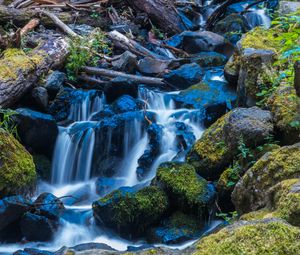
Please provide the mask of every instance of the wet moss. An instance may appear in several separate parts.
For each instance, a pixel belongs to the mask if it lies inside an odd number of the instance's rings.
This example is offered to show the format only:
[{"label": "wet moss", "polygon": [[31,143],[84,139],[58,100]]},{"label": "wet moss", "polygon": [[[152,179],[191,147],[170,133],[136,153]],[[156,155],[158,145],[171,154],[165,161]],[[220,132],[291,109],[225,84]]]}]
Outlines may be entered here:
[{"label": "wet moss", "polygon": [[22,193],[26,194],[33,186],[36,179],[36,175],[35,166],[32,157],[25,149],[13,136],[6,132],[2,129],[0,129],[0,192],[1,196]]},{"label": "wet moss", "polygon": [[264,221],[258,221],[241,223],[238,225],[229,227],[222,230],[215,234],[213,234],[200,240],[197,245],[197,251],[192,255],[255,255],[259,254],[270,255],[291,255],[300,254],[300,230],[297,228],[279,221],[266,220]]}]

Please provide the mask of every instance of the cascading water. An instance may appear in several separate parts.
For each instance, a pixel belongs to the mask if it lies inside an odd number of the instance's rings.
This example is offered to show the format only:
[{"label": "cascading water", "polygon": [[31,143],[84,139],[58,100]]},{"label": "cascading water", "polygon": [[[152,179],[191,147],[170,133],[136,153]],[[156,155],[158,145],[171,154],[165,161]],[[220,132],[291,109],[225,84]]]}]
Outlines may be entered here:
[{"label": "cascading water", "polygon": [[244,15],[247,20],[250,27],[253,28],[258,26],[262,26],[266,28],[269,28],[271,25],[271,21],[270,17],[267,16],[265,9],[258,9],[252,8],[245,14]]}]

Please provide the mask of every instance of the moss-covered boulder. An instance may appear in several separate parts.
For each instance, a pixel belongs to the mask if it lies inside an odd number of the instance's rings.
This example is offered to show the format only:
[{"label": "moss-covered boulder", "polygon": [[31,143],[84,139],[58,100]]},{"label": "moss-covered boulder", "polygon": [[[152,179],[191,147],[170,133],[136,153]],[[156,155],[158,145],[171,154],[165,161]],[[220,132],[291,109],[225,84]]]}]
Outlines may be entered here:
[{"label": "moss-covered boulder", "polygon": [[117,190],[93,203],[93,213],[97,223],[102,224],[113,229],[123,236],[129,237],[135,237],[143,234],[148,227],[155,223],[159,222],[166,212],[168,208],[168,199],[166,194],[159,187],[149,186],[138,191],[134,188],[123,187]]},{"label": "moss-covered boulder", "polygon": [[197,141],[190,152],[187,157],[188,163],[192,164],[200,175],[206,178],[213,179],[217,179],[220,175],[232,161],[235,156],[240,152],[238,148],[241,143],[249,147],[255,147],[264,143],[267,138],[273,133],[272,117],[270,112],[262,110],[256,107],[250,108],[237,108],[228,113],[215,122],[212,126],[205,131],[201,139]]},{"label": "moss-covered boulder", "polygon": [[274,92],[269,99],[267,103],[274,116],[275,125],[279,132],[279,136],[280,136],[283,143],[288,144],[292,144],[300,141],[300,97],[297,96],[295,89],[292,84],[282,83]]},{"label": "moss-covered boulder", "polygon": [[162,164],[158,169],[156,179],[161,186],[165,189],[170,198],[171,206],[179,209],[185,212],[195,213],[193,214],[201,215],[205,214],[205,210],[209,204],[214,201],[215,193],[214,187],[210,184],[203,178],[199,176],[196,172],[194,167],[190,165],[185,163],[170,162]]},{"label": "moss-covered boulder", "polygon": [[36,178],[36,174],[35,167],[32,157],[18,141],[10,134],[2,129],[0,129],[0,195],[1,197],[9,195],[20,194],[18,193],[26,194],[30,192],[34,186]]},{"label": "moss-covered boulder", "polygon": [[300,254],[300,229],[292,226],[284,222],[277,219],[266,219],[259,221],[241,221],[225,228],[215,234],[210,235],[200,240],[197,244],[197,249],[192,255],[254,255],[260,254],[269,255],[291,255]]},{"label": "moss-covered boulder", "polygon": [[268,190],[278,183],[284,180],[296,178],[300,178],[300,143],[294,145],[282,147],[266,154],[255,163],[253,167],[251,167],[237,184],[232,194],[232,199],[239,213],[241,214],[257,210],[265,207],[268,202]]}]

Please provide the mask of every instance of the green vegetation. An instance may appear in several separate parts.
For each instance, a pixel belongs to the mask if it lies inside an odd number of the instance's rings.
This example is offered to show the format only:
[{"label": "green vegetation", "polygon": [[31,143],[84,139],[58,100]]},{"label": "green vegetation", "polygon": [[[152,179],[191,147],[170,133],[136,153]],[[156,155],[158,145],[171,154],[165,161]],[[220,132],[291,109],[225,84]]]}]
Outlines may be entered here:
[{"label": "green vegetation", "polygon": [[18,138],[17,127],[16,125],[11,118],[12,116],[16,114],[16,112],[12,110],[8,109],[0,109],[0,128],[1,128],[7,132],[13,135],[17,138]]},{"label": "green vegetation", "polygon": [[251,222],[244,225],[243,224],[230,226],[222,230],[215,234],[213,234],[200,240],[197,245],[197,251],[192,255],[255,255],[259,254],[270,255],[300,255],[300,230],[285,223],[279,221],[271,220],[269,221]]},{"label": "green vegetation", "polygon": [[111,49],[107,39],[105,33],[98,29],[95,29],[90,35],[80,38],[75,38],[71,41],[70,46],[70,53],[67,59],[66,69],[69,79],[75,81],[80,68],[86,65],[92,66],[96,66],[103,55],[111,55]]}]

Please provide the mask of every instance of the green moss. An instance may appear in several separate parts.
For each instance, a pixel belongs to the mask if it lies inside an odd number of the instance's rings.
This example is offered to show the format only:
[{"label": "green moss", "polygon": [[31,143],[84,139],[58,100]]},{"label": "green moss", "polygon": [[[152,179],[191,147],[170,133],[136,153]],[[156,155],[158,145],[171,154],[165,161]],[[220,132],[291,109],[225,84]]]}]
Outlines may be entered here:
[{"label": "green moss", "polygon": [[13,48],[11,49],[7,49],[7,50],[3,52],[3,56],[1,60],[0,61],[0,76],[1,80],[5,81],[17,79],[19,72],[23,72],[26,71],[24,74],[29,73],[34,71],[36,66],[40,64],[43,58],[41,54],[37,53],[31,56],[27,56],[22,50]]},{"label": "green moss", "polygon": [[188,210],[191,208],[196,208],[199,210],[198,213],[201,213],[202,208],[206,205],[207,201],[207,184],[206,180],[198,176],[193,166],[185,163],[165,163],[158,168],[157,173],[157,180],[169,191],[176,202],[176,205],[180,207],[183,210]]},{"label": "green moss", "polygon": [[222,230],[217,233],[204,238],[197,243],[197,251],[192,255],[255,255],[259,254],[268,255],[300,255],[300,231],[299,229],[278,221],[266,221],[264,222],[255,222],[244,225],[242,224],[235,227],[229,227]]},{"label": "green moss", "polygon": [[34,165],[32,157],[25,149],[13,136],[6,132],[2,129],[0,129],[0,195],[7,195],[14,194],[22,192],[26,193],[30,189],[34,183],[36,179],[35,165]]},{"label": "green moss", "polygon": [[241,220],[251,221],[256,220],[260,220],[268,218],[272,218],[274,217],[274,213],[267,209],[264,209],[260,210],[248,213],[241,216],[240,219]]}]

